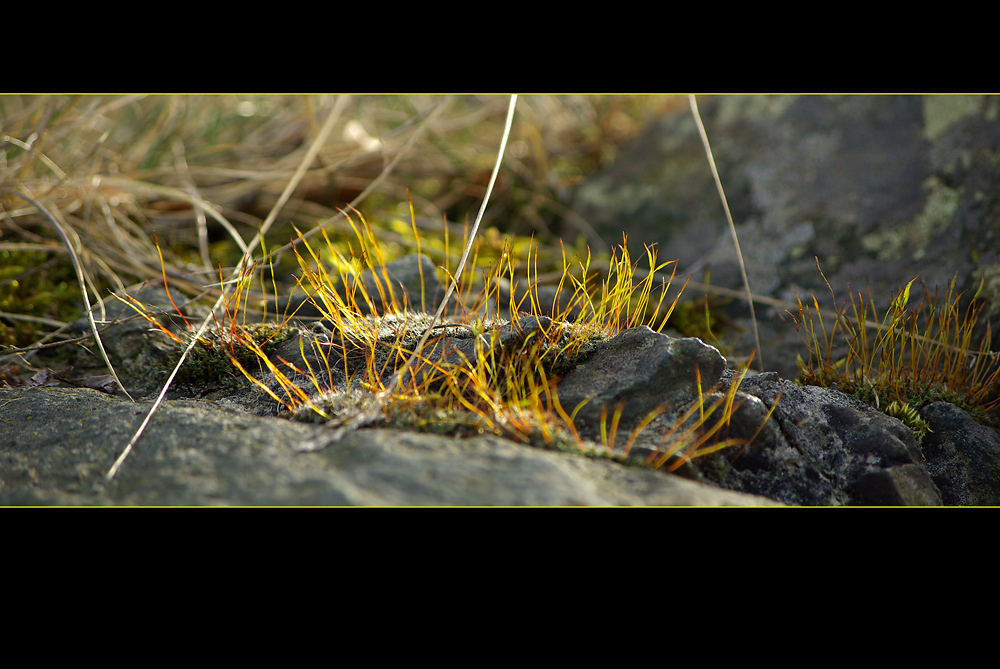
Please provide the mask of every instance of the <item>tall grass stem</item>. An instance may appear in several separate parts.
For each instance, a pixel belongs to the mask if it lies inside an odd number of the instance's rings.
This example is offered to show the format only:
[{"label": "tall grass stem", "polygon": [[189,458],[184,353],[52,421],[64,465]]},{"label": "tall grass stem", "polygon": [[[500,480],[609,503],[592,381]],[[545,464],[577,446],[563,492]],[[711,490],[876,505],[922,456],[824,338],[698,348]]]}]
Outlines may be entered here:
[{"label": "tall grass stem", "polygon": [[689,95],[688,97],[693,115],[707,156],[714,180],[722,202],[735,247],[742,278],[744,284],[747,301],[750,311],[755,342],[757,362],[763,372],[764,367],[752,294],[735,226],[710,145],[698,108],[695,95]]},{"label": "tall grass stem", "polygon": [[[2,191],[17,196],[35,206],[54,227],[68,249],[77,277],[86,309],[86,313],[96,342],[100,350],[103,360],[118,386],[131,401],[135,401],[124,387],[111,363],[104,346],[94,319],[91,305],[87,291],[87,284],[82,265],[74,245],[67,231],[45,207],[30,196],[15,190],[6,188]],[[79,238],[74,235],[76,243],[79,244]]]}]

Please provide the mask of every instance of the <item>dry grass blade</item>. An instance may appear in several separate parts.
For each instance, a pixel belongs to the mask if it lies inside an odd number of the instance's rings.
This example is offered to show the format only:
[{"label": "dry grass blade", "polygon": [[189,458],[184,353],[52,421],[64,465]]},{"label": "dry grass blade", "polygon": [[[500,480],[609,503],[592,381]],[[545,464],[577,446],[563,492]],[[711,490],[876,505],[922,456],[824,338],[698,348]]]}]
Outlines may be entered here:
[{"label": "dry grass blade", "polygon": [[256,247],[275,221],[276,217],[301,181],[309,167],[315,159],[347,104],[350,96],[339,96],[336,103],[299,166],[263,223],[257,235],[249,244],[250,248]]},{"label": "dry grass blade", "polygon": [[448,99],[434,106],[398,153],[370,184],[343,209],[338,214],[319,223],[316,228],[305,233],[288,244],[273,251],[270,256],[273,260],[277,261],[281,254],[297,245],[315,234],[324,230],[326,226],[344,217],[344,210],[350,210],[355,208],[385,180],[407,154],[438,114],[442,112]]},{"label": "dry grass blade", "polygon": [[135,401],[124,387],[112,365],[105,349],[92,313],[92,308],[87,291],[87,283],[82,266],[74,245],[66,230],[52,215],[44,206],[31,197],[17,191],[6,188],[2,191],[19,197],[27,201],[37,208],[54,227],[68,249],[77,277],[86,309],[86,313],[96,342],[106,365],[118,386],[132,401]]},{"label": "dry grass blade", "polygon": [[[193,198],[201,199],[198,193],[196,184],[192,176],[184,154],[185,150],[183,141],[179,138],[175,138],[173,142],[174,161],[179,175],[183,177],[186,189]],[[207,271],[212,271],[212,265],[209,254],[208,241],[207,218],[203,210],[199,208],[195,210],[198,236],[198,248],[203,267]]]},{"label": "dry grass blade", "polygon": [[212,204],[202,198],[179,189],[131,179],[108,177],[100,177],[99,183],[116,186],[128,190],[142,190],[169,198],[180,200],[189,204],[200,212],[210,217],[222,226],[232,238],[243,254],[249,253],[249,248],[231,222],[221,215]]},{"label": "dry grass blade", "polygon": [[735,247],[745,289],[745,294],[750,311],[756,349],[756,355],[761,371],[764,371],[764,367],[757,324],[754,307],[754,300],[751,290],[733,219],[716,166],[708,137],[701,118],[694,95],[688,95],[689,102],[707,155],[714,180],[722,202]]}]

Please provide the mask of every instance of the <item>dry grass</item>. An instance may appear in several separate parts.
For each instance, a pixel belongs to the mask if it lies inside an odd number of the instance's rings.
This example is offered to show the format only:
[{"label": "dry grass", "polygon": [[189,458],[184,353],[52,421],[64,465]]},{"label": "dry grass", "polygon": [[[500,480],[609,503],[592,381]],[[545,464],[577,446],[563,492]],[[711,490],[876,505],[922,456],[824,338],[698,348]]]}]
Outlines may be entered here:
[{"label": "dry grass", "polygon": [[[75,238],[91,301],[97,304],[110,293],[146,281],[160,281],[160,260],[154,238],[159,239],[170,284],[183,295],[218,297],[218,267],[230,276],[336,103],[332,97],[190,96],[44,96],[0,96],[0,190],[0,248],[10,266],[43,265],[51,259],[66,266],[67,248],[37,209],[9,190],[35,198]],[[417,222],[431,253],[448,220],[454,234],[481,200],[489,165],[499,140],[506,97],[385,96],[349,98],[335,128],[265,239],[268,249],[281,249],[294,235],[290,223],[313,235],[318,221],[337,235],[338,207],[361,206],[387,227],[379,232],[390,259],[415,251],[416,242],[408,232],[407,192],[419,214]],[[558,192],[613,159],[614,149],[675,102],[654,98],[522,97],[505,169],[483,226],[529,236],[556,252],[559,236],[599,251],[603,244],[559,203]],[[10,293],[4,324],[22,326],[17,336],[0,343],[23,347],[58,330],[24,317],[64,323],[78,316],[84,305],[63,296],[40,309],[31,298],[10,287],[22,274],[1,277]],[[278,284],[287,289],[298,264],[287,249],[274,258]],[[76,280],[71,270],[45,273],[56,282]],[[362,200],[356,198],[379,179],[379,185]],[[493,232],[495,250],[502,235]],[[30,252],[30,263],[19,263]]]}]

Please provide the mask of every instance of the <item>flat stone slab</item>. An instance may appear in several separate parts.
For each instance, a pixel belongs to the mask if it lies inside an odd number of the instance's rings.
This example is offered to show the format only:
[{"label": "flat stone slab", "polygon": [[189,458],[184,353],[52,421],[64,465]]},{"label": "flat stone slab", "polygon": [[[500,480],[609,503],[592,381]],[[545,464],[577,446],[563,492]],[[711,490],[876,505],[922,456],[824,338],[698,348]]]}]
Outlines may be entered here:
[{"label": "flat stone slab", "polygon": [[318,426],[223,409],[205,400],[169,400],[160,408],[114,480],[108,482],[104,476],[149,410],[149,403],[133,403],[89,389],[55,388],[9,388],[0,390],[0,505],[611,505],[716,506],[777,505],[766,498],[732,492],[665,473],[620,465],[613,461],[523,446],[492,436],[465,439],[387,429],[360,429],[320,452],[298,453],[296,447],[313,436]]}]

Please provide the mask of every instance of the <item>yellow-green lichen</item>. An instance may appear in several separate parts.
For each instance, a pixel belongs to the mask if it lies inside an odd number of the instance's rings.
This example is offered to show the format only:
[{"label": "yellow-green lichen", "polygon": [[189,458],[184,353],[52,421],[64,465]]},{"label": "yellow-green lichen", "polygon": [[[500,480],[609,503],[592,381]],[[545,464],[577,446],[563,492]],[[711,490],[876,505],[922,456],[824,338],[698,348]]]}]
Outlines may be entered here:
[{"label": "yellow-green lichen", "polygon": [[930,95],[923,98],[923,107],[924,123],[923,136],[925,140],[931,142],[935,140],[950,128],[955,123],[971,115],[979,113],[982,109],[983,96],[939,95]]},{"label": "yellow-green lichen", "polygon": [[901,260],[909,252],[913,261],[920,261],[926,254],[928,245],[934,237],[944,231],[951,221],[958,206],[960,193],[955,189],[946,186],[936,177],[932,176],[924,182],[923,187],[926,194],[924,209],[909,222],[875,231],[861,238],[861,243],[865,250],[876,255],[878,259],[887,262]]}]

